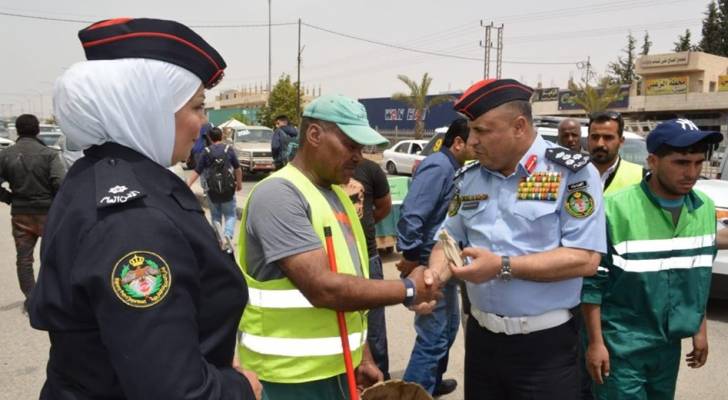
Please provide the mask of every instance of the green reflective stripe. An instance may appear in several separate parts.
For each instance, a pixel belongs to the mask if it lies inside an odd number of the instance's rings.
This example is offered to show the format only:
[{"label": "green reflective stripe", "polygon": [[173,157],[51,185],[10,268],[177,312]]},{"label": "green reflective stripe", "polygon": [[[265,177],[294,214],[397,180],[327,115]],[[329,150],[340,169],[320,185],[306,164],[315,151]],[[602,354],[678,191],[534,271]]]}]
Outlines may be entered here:
[{"label": "green reflective stripe", "polygon": [[697,247],[712,246],[715,240],[715,234],[708,234],[704,235],[683,237],[674,237],[663,239],[627,240],[617,243],[614,247],[617,253],[623,255],[629,253],[641,253],[650,252],[690,250]]},{"label": "green reflective stripe", "polygon": [[658,259],[672,257],[687,257],[705,254],[710,254],[712,255],[715,249],[714,246],[707,246],[684,250],[662,251],[636,253],[616,254],[624,259],[635,260],[641,260]]},{"label": "green reflective stripe", "polygon": [[[243,213],[239,238],[239,259],[241,268],[248,284],[250,299],[240,323],[241,339],[237,345],[242,365],[258,374],[260,379],[271,382],[290,383],[308,382],[327,378],[344,373],[344,367],[336,311],[313,307],[298,289],[286,278],[260,282],[247,274],[246,255],[248,206],[257,186],[253,188]],[[362,268],[355,268],[344,233],[329,203],[319,189],[291,164],[265,179],[281,178],[292,182],[309,204],[312,226],[326,250],[323,226],[331,226],[338,273],[368,277],[368,257],[364,233],[355,210],[348,196],[337,186],[331,188],[339,199],[352,226]],[[360,363],[366,329],[366,314],[362,312],[345,312],[345,317],[349,336],[357,345],[352,345],[352,357],[356,366]]]},{"label": "green reflective stripe", "polygon": [[703,254],[701,255],[682,257],[670,257],[658,259],[628,260],[616,255],[611,256],[613,264],[627,272],[635,272],[639,273],[646,272],[653,272],[677,269],[686,269],[703,267],[708,268],[712,268],[713,254]]}]

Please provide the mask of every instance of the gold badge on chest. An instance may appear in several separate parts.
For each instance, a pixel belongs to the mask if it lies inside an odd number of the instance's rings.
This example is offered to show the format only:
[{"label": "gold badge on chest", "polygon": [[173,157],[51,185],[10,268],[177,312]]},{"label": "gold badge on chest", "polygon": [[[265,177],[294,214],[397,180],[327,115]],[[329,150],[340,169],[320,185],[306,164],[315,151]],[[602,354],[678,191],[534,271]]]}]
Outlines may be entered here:
[{"label": "gold badge on chest", "polygon": [[517,196],[519,200],[533,200],[556,201],[561,183],[561,175],[557,172],[543,171],[545,172],[536,172],[528,177],[523,178],[519,184]]}]

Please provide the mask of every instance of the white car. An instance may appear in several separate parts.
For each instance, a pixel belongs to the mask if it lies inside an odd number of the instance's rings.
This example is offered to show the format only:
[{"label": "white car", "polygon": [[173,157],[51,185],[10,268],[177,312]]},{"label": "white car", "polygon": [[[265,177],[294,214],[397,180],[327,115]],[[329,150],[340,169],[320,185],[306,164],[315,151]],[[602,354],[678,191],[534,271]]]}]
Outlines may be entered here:
[{"label": "white car", "polygon": [[402,172],[410,175],[416,160],[420,161],[426,157],[420,154],[425,146],[429,142],[426,140],[403,140],[383,152],[383,158],[382,165],[390,175],[395,175]]},{"label": "white car", "polygon": [[[620,151],[620,157],[626,160],[640,165],[645,167],[648,154],[646,147],[645,139],[641,136],[635,133],[628,131],[624,131],[623,134],[625,141]],[[536,131],[545,139],[552,142],[557,142],[558,136],[558,128],[538,126]],[[587,146],[588,130],[587,126],[581,125],[581,139],[582,149],[586,150]]]},{"label": "white car", "polygon": [[[728,181],[713,179],[700,179],[696,184],[694,188],[704,193],[716,204],[717,231],[728,228]],[[711,297],[724,298],[728,299],[728,250],[722,250],[718,252],[713,265],[713,274],[711,286]]]},{"label": "white car", "polygon": [[248,173],[265,172],[269,172],[274,169],[274,165],[271,148],[271,142],[274,131],[270,128],[263,126],[245,126],[241,128],[235,128],[234,139],[234,149],[244,172]]}]

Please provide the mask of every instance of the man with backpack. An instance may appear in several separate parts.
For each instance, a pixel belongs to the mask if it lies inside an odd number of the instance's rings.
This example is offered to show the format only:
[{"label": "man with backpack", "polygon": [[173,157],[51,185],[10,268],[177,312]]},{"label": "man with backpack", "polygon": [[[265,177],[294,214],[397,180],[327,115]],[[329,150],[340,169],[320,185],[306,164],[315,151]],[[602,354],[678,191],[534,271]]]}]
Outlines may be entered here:
[{"label": "man with backpack", "polygon": [[284,167],[295,155],[298,145],[298,131],[294,126],[290,125],[288,117],[284,115],[281,115],[275,118],[275,124],[276,128],[271,139],[271,149],[276,171]]},{"label": "man with backpack", "polygon": [[195,169],[188,179],[188,186],[191,186],[201,174],[207,185],[203,185],[208,200],[212,221],[222,224],[224,215],[224,232],[226,237],[232,240],[235,227],[236,215],[235,192],[242,190],[242,170],[232,145],[221,142],[223,135],[221,130],[217,127],[210,129],[208,135],[213,143],[204,150]]}]

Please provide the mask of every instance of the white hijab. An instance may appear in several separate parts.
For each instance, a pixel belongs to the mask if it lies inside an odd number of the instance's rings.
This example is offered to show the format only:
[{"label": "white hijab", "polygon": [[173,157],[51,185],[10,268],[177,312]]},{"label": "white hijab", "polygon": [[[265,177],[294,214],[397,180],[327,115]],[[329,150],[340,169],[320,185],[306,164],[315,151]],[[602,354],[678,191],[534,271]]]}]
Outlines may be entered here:
[{"label": "white hijab", "polygon": [[183,107],[200,87],[202,81],[190,71],[169,63],[147,59],[117,59],[79,62],[70,67],[55,83],[53,103],[55,116],[61,129],[69,139],[83,149],[108,142],[113,142],[133,149],[164,167],[171,166],[175,139],[175,113]]}]

